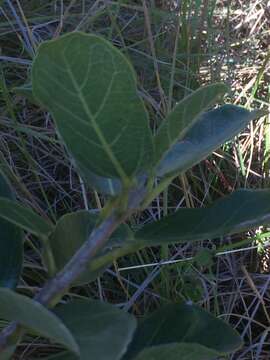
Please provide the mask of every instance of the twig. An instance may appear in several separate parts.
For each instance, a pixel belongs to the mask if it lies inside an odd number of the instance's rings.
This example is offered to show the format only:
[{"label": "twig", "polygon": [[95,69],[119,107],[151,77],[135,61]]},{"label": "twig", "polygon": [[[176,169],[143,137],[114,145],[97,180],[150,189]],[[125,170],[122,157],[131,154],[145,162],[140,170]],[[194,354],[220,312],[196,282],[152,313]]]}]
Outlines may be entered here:
[{"label": "twig", "polygon": [[[117,214],[117,210],[113,210],[111,214],[97,227],[92,232],[87,240],[74,255],[62,270],[52,279],[48,281],[34,299],[38,302],[46,306],[52,306],[66,291],[71,285],[86,269],[90,259],[94,257],[97,253],[106,243],[117,227],[137,209],[145,195],[146,190],[143,188],[130,192],[129,200],[127,210],[124,214]],[[20,325],[15,320],[5,328],[0,334],[0,354],[8,346],[9,340],[14,333],[19,330]]]}]

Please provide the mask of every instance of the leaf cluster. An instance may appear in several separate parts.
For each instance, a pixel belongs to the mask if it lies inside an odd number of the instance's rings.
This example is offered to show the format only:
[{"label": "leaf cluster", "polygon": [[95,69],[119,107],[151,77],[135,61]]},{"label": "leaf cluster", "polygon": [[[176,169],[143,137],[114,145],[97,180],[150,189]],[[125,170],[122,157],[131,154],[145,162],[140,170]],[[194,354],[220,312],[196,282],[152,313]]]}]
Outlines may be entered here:
[{"label": "leaf cluster", "polygon": [[[40,46],[32,68],[32,84],[17,90],[51,113],[56,125],[57,132],[80,175],[89,186],[108,197],[107,205],[99,216],[84,210],[62,216],[55,224],[43,219],[30,208],[16,202],[10,185],[5,175],[0,173],[0,227],[1,231],[0,254],[0,317],[13,322],[12,339],[4,334],[0,338],[1,359],[9,359],[25,330],[46,337],[67,349],[49,359],[88,359],[90,354],[92,359],[109,360],[119,359],[130,360],[156,359],[209,360],[228,354],[240,347],[241,341],[238,334],[224,322],[193,304],[170,304],[158,310],[139,323],[134,317],[111,305],[96,301],[81,300],[59,305],[52,311],[45,306],[54,306],[71,286],[84,284],[94,280],[114,261],[121,257],[146,247],[210,239],[241,232],[270,221],[270,192],[266,190],[239,190],[206,208],[188,209],[182,208],[158,221],[146,225],[135,232],[128,226],[129,216],[136,211],[144,209],[173,179],[204,159],[222,144],[237,135],[249,122],[263,114],[232,105],[225,105],[213,108],[229,90],[226,85],[218,83],[200,88],[178,103],[166,116],[155,134],[151,131],[148,113],[138,93],[135,73],[131,65],[122,53],[101,37],[75,32],[44,43]],[[42,259],[48,270],[50,281],[34,300],[14,292],[20,276],[23,257],[23,230],[39,238],[43,248]]]}]

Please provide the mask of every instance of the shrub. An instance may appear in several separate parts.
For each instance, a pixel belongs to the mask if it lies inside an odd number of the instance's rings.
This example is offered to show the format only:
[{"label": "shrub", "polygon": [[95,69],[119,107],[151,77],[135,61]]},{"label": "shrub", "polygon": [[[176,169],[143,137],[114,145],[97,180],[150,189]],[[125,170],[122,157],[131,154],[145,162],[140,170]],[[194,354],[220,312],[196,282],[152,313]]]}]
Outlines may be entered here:
[{"label": "shrub", "polygon": [[[10,184],[3,173],[0,178],[0,225],[1,229],[0,270],[0,317],[11,322],[3,331],[0,337],[1,360],[11,357],[22,335],[29,330],[64,346],[65,350],[50,358],[55,359],[88,359],[111,360],[176,359],[209,360],[228,354],[241,346],[241,338],[229,325],[191,303],[167,304],[137,324],[135,317],[109,304],[92,300],[76,300],[65,304],[59,301],[72,285],[80,285],[94,280],[116,259],[146,247],[210,239],[229,234],[237,233],[268,222],[270,215],[270,192],[266,190],[239,190],[206,208],[190,209],[183,208],[134,232],[128,225],[128,219],[134,212],[143,211],[159,193],[166,189],[174,178],[202,160],[222,144],[236,135],[252,120],[262,115],[257,111],[249,111],[233,105],[223,105],[209,111],[229,90],[224,84],[218,83],[201,88],[179,102],[163,121],[154,136],[150,128],[147,110],[137,91],[135,73],[131,65],[119,50],[103,39],[97,36],[75,32],[44,43],[40,46],[32,68],[32,85],[26,91],[34,101],[52,114],[58,133],[79,173],[86,183],[107,197],[107,203],[99,216],[85,210],[64,215],[54,224],[45,220],[30,209],[14,201]],[[41,239],[43,250],[43,261],[47,268],[50,279],[33,300],[15,292],[22,265],[22,229]]]}]

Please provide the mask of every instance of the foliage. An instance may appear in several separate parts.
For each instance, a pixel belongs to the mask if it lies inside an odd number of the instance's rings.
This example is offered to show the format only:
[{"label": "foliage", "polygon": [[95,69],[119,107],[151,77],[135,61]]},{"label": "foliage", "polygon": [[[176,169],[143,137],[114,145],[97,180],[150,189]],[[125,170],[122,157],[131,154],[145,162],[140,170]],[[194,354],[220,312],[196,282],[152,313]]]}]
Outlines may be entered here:
[{"label": "foliage", "polygon": [[0,290],[0,314],[1,318],[11,321],[17,321],[22,325],[29,329],[36,331],[39,334],[50,339],[52,339],[65,346],[72,351],[77,354],[79,353],[79,349],[70,332],[56,316],[39,303],[35,301],[8,289],[2,288]]},{"label": "foliage", "polygon": [[[11,288],[15,288],[17,284],[18,280],[20,276],[23,258],[23,246],[22,233],[20,229],[11,223],[4,219],[0,218],[1,239],[0,246],[0,286]],[[0,172],[0,193],[1,199],[5,200],[12,200],[14,197],[12,191],[8,182],[5,176]]]},{"label": "foliage", "polygon": [[[145,247],[210,239],[247,230],[270,221],[269,191],[240,190],[207,208],[191,209],[179,209],[176,213],[154,223],[146,225],[134,233],[126,223],[134,212],[144,209],[156,195],[163,191],[174,178],[209,155],[214,150],[244,129],[249,122],[262,114],[231,105],[224,105],[208,112],[209,108],[221,100],[227,89],[225,85],[217,83],[199,89],[177,104],[163,121],[155,135],[151,131],[147,111],[137,91],[135,72],[122,53],[101,37],[75,32],[44,43],[40,46],[32,68],[32,87],[27,84],[27,96],[33,98],[36,104],[40,104],[52,114],[58,133],[85,183],[108,197],[107,204],[99,216],[84,211],[63,215],[55,225],[49,222],[28,208],[15,202],[5,177],[1,173],[0,182],[1,251],[0,280],[2,288],[0,292],[1,318],[13,322],[0,337],[0,349],[4,350],[2,359],[15,350],[15,345],[24,332],[31,331],[62,345],[66,350],[49,359],[87,359],[91,357],[103,360],[123,359],[127,360],[160,359],[177,359],[208,360],[231,353],[241,346],[241,338],[230,326],[193,304],[170,304],[158,310],[137,325],[135,318],[112,305],[96,301],[83,301],[59,302],[73,284],[81,284],[96,279],[104,269],[116,259]],[[22,255],[22,230],[29,232],[41,240],[43,247],[43,261],[46,265],[51,279],[33,300],[4,287],[14,288],[19,279]],[[58,303],[53,313],[45,307],[53,307]]]}]

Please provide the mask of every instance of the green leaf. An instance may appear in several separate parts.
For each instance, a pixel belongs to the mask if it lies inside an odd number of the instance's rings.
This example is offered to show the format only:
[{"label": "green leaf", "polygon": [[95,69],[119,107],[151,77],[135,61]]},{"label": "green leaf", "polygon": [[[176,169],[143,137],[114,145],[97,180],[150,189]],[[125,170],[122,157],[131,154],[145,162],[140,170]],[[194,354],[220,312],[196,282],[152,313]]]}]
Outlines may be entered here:
[{"label": "green leaf", "polygon": [[[165,354],[168,352],[169,359],[173,359],[172,354],[172,347],[168,346],[170,344],[180,353],[179,357],[175,356],[175,360],[194,359],[190,357],[181,357],[189,355],[183,352],[191,350],[187,344],[193,345],[194,351],[196,348],[195,357],[200,349],[204,351],[204,355],[209,355],[204,359],[213,359],[218,355],[225,355],[239,348],[242,342],[240,336],[227,324],[223,321],[216,318],[212,315],[197,306],[183,303],[181,304],[174,304],[168,305],[156,311],[139,324],[124,360],[134,359],[139,360],[146,359],[146,357],[139,354],[143,351],[142,355],[149,353],[152,357],[155,352],[155,347],[157,347],[156,351],[160,350]],[[168,347],[162,349],[161,345],[165,345]],[[178,349],[176,344],[182,345]],[[165,355],[164,359],[168,359]],[[161,357],[156,358],[161,360]]]},{"label": "green leaf", "polygon": [[[107,178],[99,176],[90,171],[86,168],[78,168],[78,172],[82,174],[83,174],[84,178],[85,181],[92,187],[97,191],[103,194],[109,195],[112,196],[116,196],[120,194],[123,189],[123,185],[120,179],[116,178]],[[146,175],[141,174],[136,177],[137,185],[138,187],[142,185],[146,182]]]},{"label": "green leaf", "polygon": [[0,196],[0,218],[2,218],[33,234],[38,236],[47,237],[49,233],[53,231],[53,225],[44,219],[29,208],[20,204],[13,200],[8,199]]},{"label": "green leaf", "polygon": [[[97,301],[78,300],[68,304],[57,308],[56,313],[63,321],[72,332],[80,348],[80,360],[87,360],[91,359],[102,360],[116,360],[121,359],[122,355],[126,352],[127,347],[131,340],[136,327],[136,319],[131,315],[122,311],[111,305]],[[76,360],[77,357],[69,353],[64,353],[48,358],[58,360]]]},{"label": "green leaf", "polygon": [[[0,287],[15,288],[19,279],[21,273],[23,258],[23,243],[22,234],[21,230],[12,224],[5,220],[0,218]],[[11,188],[5,176],[4,176],[0,170],[0,197],[7,199],[13,199],[14,197],[12,193]]]},{"label": "green leaf", "polygon": [[[225,235],[239,233],[261,225],[270,223],[270,190],[238,190],[232,194],[216,201],[213,205],[205,208],[194,208],[196,209],[184,208],[180,209],[175,213],[155,222],[146,225],[135,233],[135,239],[131,235],[129,240],[125,240],[125,236],[118,238],[123,239],[118,245],[111,248],[111,251],[106,250],[90,261],[88,271],[89,281],[93,280],[102,273],[104,269],[108,266],[115,260],[119,258],[135,252],[147,246],[155,246],[165,244],[171,244],[184,242],[218,238]],[[59,260],[61,257],[61,250],[59,253]],[[61,233],[59,231],[59,240]]]},{"label": "green leaf", "polygon": [[[79,168],[76,163],[75,166],[80,174],[82,174],[86,182],[97,191],[103,194],[114,196],[118,195],[122,189],[122,184],[119,178],[107,178],[97,175],[92,172],[86,167],[81,163]],[[31,103],[38,104],[37,100],[34,97],[32,87],[32,83],[26,84],[22,86],[13,88],[14,92],[27,98]],[[52,141],[51,139],[37,132],[30,129],[25,129],[21,127],[16,127],[16,130],[29,133],[36,137],[41,137],[48,141]]]},{"label": "green leaf", "polygon": [[157,169],[157,175],[161,177],[167,175],[165,176],[177,175],[192,167],[205,158],[221,145],[235,136],[246,127],[249,122],[261,116],[263,112],[259,111],[248,111],[240,107],[232,105],[225,105],[217,109],[204,113],[193,126],[185,135],[182,140],[174,145],[167,153],[160,163]]},{"label": "green leaf", "polygon": [[153,223],[146,225],[141,229],[135,233],[135,240],[143,246],[159,245],[166,243],[173,243],[211,239],[230,234],[240,233],[260,225],[268,224],[270,221],[270,190],[238,190],[230,195],[218,200],[211,206],[204,208],[194,208],[196,209],[184,208],[180,209],[173,214]]},{"label": "green leaf", "polygon": [[212,360],[217,359],[219,352],[213,350],[199,344],[189,343],[191,344],[185,343],[172,343],[172,344],[157,346],[149,347],[141,351],[138,356],[136,356],[135,360],[195,360]]},{"label": "green leaf", "polygon": [[[92,281],[98,276],[115,260],[119,258],[135,252],[147,246],[155,246],[165,244],[171,244],[184,242],[218,238],[225,235],[239,233],[270,222],[270,190],[238,190],[232,194],[216,201],[213,205],[205,208],[194,208],[196,209],[184,208],[180,209],[175,213],[155,222],[146,225],[135,233],[135,238],[131,235],[123,236],[119,236],[120,241],[116,246],[108,247],[89,262],[86,278],[88,277],[88,281]],[[61,261],[61,254],[65,254],[65,248],[59,252],[59,261]],[[68,223],[68,216],[61,227],[65,229],[65,223]],[[61,230],[58,238],[62,240],[61,235]],[[72,233],[72,231],[67,230],[67,233]],[[86,239],[86,234],[81,238]]]},{"label": "green leaf", "polygon": [[79,169],[78,167],[78,172],[82,174],[84,178],[85,181],[98,192],[108,195],[113,196],[117,196],[122,190],[122,183],[120,179],[116,178],[107,178],[97,175],[90,171],[88,170],[90,169],[80,167]]},{"label": "green leaf", "polygon": [[227,86],[223,84],[218,83],[203,87],[197,90],[177,104],[172,111],[160,126],[154,139],[155,151],[155,158],[157,163],[163,156],[164,158],[166,152],[175,144],[177,140],[182,139],[187,132],[198,119],[202,112],[206,110],[212,105],[216,103],[219,98],[225,94],[228,90]]},{"label": "green leaf", "polygon": [[79,353],[78,345],[76,343],[71,333],[57,316],[44,307],[39,303],[25,296],[16,293],[8,289],[0,288],[0,318],[10,321],[18,321],[21,325],[34,331],[45,337],[50,339],[62,345],[71,351],[77,354]]},{"label": "green leaf", "polygon": [[[80,174],[83,174],[84,180],[92,187],[97,191],[103,194],[114,196],[118,195],[122,189],[122,184],[120,179],[114,178],[107,178],[99,176],[90,171],[86,166],[85,168],[81,162],[79,169],[76,163],[74,167],[77,167]],[[37,100],[34,97],[32,89],[32,83],[26,84],[22,86],[13,88],[14,92],[27,98],[31,103],[38,104]],[[43,135],[30,129],[25,130],[25,129],[18,128],[18,130],[30,132],[34,136],[39,137]],[[52,139],[46,138],[47,141],[51,141]]]},{"label": "green leaf", "polygon": [[[50,246],[53,256],[56,268],[58,271],[62,269],[75,253],[85,242],[94,228],[98,220],[98,216],[84,210],[82,210],[77,212],[68,214],[61,217],[56,226],[54,231],[49,239]],[[122,246],[122,244],[128,243],[133,240],[133,234],[127,225],[122,224],[112,235],[104,249],[93,259],[89,263],[88,271],[85,271],[75,283],[77,285],[86,283],[94,280],[104,269],[111,261],[102,262],[100,258],[108,259],[104,256],[112,249],[116,249]]]},{"label": "green leaf", "polygon": [[34,96],[51,112],[57,125],[58,130],[67,147],[80,169],[86,169],[100,176],[110,178],[120,178],[127,183],[133,175],[151,166],[153,158],[153,143],[147,113],[142,101],[137,94],[135,73],[130,64],[122,53],[105,40],[98,36],[74,32],[52,41],[45,42],[40,46],[32,68],[32,80]]}]

